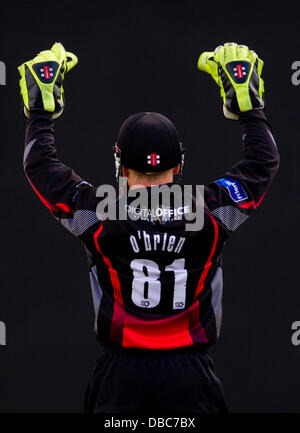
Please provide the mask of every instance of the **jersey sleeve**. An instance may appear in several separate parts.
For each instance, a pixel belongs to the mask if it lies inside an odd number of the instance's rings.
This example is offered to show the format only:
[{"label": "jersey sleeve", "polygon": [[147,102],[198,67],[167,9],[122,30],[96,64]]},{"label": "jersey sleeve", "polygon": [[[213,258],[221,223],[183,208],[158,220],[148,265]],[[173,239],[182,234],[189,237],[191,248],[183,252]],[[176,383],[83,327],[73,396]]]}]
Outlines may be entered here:
[{"label": "jersey sleeve", "polygon": [[76,236],[80,236],[92,225],[99,221],[96,214],[97,199],[96,198],[96,189],[89,183],[76,174],[72,169],[61,162],[56,155],[54,132],[54,123],[50,113],[41,111],[31,112],[30,119],[27,120],[25,140],[25,146],[23,163],[26,176],[33,189],[42,202],[49,210],[53,216],[61,222],[63,226]]},{"label": "jersey sleeve", "polygon": [[226,172],[224,176],[216,180],[205,187],[205,200],[206,204],[213,216],[217,218],[222,224],[228,232],[232,232],[238,228],[260,205],[267,192],[278,169],[280,160],[278,151],[270,125],[263,110],[254,110],[240,115],[240,122],[242,131],[243,149],[244,154],[243,159]]}]

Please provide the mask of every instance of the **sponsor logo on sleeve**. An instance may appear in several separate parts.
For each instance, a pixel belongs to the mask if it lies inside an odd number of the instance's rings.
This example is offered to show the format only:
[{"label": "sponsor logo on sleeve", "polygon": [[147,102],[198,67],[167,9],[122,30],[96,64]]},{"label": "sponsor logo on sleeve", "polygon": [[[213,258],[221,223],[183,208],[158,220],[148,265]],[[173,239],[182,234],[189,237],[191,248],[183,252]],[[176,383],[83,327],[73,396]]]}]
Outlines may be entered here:
[{"label": "sponsor logo on sleeve", "polygon": [[245,191],[242,186],[238,181],[227,178],[221,178],[214,182],[219,185],[228,189],[230,196],[231,197],[233,201],[238,202],[242,201],[248,198],[248,197]]}]

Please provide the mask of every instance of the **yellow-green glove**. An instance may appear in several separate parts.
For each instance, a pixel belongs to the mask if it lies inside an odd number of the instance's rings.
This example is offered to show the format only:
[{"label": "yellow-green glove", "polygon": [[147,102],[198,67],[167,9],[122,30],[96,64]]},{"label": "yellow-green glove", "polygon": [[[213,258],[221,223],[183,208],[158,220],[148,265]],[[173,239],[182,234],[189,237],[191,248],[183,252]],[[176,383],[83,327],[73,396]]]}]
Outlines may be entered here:
[{"label": "yellow-green glove", "polygon": [[214,52],[203,52],[200,56],[198,62],[198,68],[203,71],[209,73],[219,86],[223,103],[223,112],[226,118],[237,120],[239,117],[239,113],[255,109],[262,109],[264,106],[264,83],[261,77],[263,62],[254,51],[250,50],[247,46],[234,43],[227,43],[217,47]]},{"label": "yellow-green glove", "polygon": [[78,62],[77,57],[72,53],[66,52],[62,44],[56,42],[50,50],[42,51],[33,59],[22,64],[18,69],[21,76],[19,83],[26,117],[30,117],[30,111],[37,110],[43,110],[51,112],[54,119],[60,116],[64,109],[64,95],[63,82],[65,73],[72,69]]}]

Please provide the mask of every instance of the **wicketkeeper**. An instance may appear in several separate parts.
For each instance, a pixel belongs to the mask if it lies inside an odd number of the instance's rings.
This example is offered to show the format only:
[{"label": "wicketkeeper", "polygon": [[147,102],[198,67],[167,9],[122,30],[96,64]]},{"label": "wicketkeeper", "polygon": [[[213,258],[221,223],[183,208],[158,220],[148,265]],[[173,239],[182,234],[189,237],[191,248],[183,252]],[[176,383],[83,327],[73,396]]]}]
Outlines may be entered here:
[{"label": "wicketkeeper", "polygon": [[[212,52],[203,52],[199,59],[197,67],[211,75],[220,88],[225,117],[240,122],[244,158],[229,170],[204,188],[203,226],[197,230],[187,230],[187,222],[193,206],[177,206],[176,200],[171,200],[168,206],[161,202],[154,213],[152,208],[142,209],[126,191],[137,191],[150,199],[153,190],[165,185],[168,189],[177,184],[183,190],[183,184],[174,181],[174,177],[183,171],[184,149],[174,125],[167,117],[151,111],[132,115],[122,125],[114,149],[117,176],[127,178],[115,201],[117,211],[114,218],[108,218],[99,213],[99,206],[106,197],[97,197],[97,188],[76,174],[59,160],[56,154],[54,132],[55,119],[62,114],[64,107],[63,81],[66,73],[78,63],[75,55],[65,51],[61,44],[55,43],[51,50],[43,51],[31,61],[26,62],[19,67],[21,95],[27,120],[24,158],[25,173],[32,188],[57,221],[83,242],[88,258],[90,279],[95,312],[95,329],[99,344],[99,356],[86,394],[85,407],[86,412],[179,413],[226,412],[227,408],[221,385],[208,352],[219,336],[222,312],[222,249],[229,236],[260,206],[279,166],[279,157],[272,130],[264,112],[264,84],[261,77],[263,64],[255,52],[235,43],[225,43]],[[209,135],[210,145],[218,146]]]}]

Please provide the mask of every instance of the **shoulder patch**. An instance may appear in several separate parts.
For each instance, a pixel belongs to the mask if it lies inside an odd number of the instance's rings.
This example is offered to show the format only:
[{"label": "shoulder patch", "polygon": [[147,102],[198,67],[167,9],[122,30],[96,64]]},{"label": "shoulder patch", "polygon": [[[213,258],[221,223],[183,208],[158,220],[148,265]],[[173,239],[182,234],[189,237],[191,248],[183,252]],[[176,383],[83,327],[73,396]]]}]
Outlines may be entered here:
[{"label": "shoulder patch", "polygon": [[215,183],[220,184],[219,185],[228,189],[230,196],[231,197],[233,201],[238,202],[242,201],[248,198],[248,197],[245,191],[242,186],[238,181],[227,178],[221,178],[217,180],[216,179]]}]

